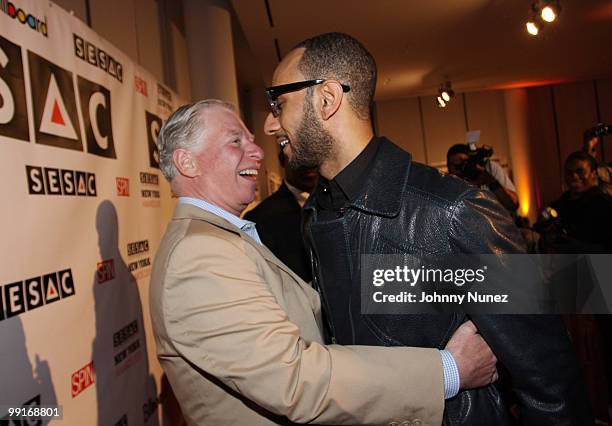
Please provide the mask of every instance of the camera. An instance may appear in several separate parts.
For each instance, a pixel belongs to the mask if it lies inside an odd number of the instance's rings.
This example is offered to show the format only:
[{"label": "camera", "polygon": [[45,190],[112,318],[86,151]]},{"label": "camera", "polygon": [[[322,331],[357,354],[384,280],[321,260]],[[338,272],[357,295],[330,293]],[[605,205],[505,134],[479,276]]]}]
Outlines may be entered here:
[{"label": "camera", "polygon": [[478,178],[482,172],[477,166],[484,167],[486,163],[493,155],[493,148],[484,144],[482,147],[476,147],[476,143],[469,143],[468,159],[461,165],[461,172],[467,179],[474,180]]},{"label": "camera", "polygon": [[595,137],[602,137],[608,135],[612,133],[612,125],[606,125],[602,123],[598,123],[598,124],[584,132],[584,140],[586,141],[591,139]]}]

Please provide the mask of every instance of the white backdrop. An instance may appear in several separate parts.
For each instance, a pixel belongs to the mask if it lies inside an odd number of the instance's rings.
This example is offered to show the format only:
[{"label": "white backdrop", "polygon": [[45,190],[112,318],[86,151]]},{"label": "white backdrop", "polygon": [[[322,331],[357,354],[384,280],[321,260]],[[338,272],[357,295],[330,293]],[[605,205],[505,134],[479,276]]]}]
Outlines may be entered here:
[{"label": "white backdrop", "polygon": [[1,258],[0,279],[0,408],[0,420],[9,406],[62,405],[64,417],[60,424],[73,425],[160,424],[157,402],[161,370],[156,360],[148,311],[148,290],[150,266],[174,204],[168,186],[156,165],[157,154],[153,146],[162,119],[183,102],[120,51],[62,9],[46,1],[28,0],[0,1],[0,195]]}]

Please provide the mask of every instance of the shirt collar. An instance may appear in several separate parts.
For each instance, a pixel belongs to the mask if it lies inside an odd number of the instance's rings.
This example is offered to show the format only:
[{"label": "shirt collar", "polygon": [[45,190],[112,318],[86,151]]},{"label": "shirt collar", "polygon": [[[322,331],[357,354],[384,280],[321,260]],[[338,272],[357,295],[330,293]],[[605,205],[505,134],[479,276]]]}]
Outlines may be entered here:
[{"label": "shirt collar", "polygon": [[242,219],[239,217],[215,205],[198,198],[190,197],[179,197],[178,203],[185,204],[189,204],[195,206],[215,215],[221,217],[240,229],[251,227],[255,225],[255,223],[247,220]]},{"label": "shirt collar", "polygon": [[320,176],[318,192],[318,198],[320,206],[325,209],[336,210],[342,207],[348,203],[354,202],[362,193],[367,180],[369,171],[372,166],[380,144],[380,138],[373,138],[355,159],[351,162],[330,181]]}]

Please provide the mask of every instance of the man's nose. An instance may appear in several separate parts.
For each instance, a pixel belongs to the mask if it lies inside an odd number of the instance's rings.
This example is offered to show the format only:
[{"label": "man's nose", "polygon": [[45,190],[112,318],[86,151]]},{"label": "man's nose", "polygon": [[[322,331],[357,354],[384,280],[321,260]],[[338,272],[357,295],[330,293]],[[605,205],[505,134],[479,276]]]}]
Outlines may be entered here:
[{"label": "man's nose", "polygon": [[266,118],[264,125],[264,130],[265,134],[270,135],[274,135],[281,128],[280,125],[278,118],[273,115],[272,112],[269,112]]},{"label": "man's nose", "polygon": [[262,148],[257,145],[253,140],[250,144],[248,154],[249,157],[257,161],[261,161],[264,157],[264,152]]}]

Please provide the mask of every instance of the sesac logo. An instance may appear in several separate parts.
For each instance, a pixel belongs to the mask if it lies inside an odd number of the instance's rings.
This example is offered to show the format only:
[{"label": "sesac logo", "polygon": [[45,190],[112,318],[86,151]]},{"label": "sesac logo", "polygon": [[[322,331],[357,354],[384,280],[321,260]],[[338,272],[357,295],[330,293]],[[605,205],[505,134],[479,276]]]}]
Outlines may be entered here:
[{"label": "sesac logo", "polygon": [[128,178],[120,177],[116,177],[116,181],[117,193],[118,196],[129,196],[129,180]]},{"label": "sesac logo", "polygon": [[26,99],[24,71],[23,67],[21,50],[19,46],[11,42],[0,36],[0,100],[0,136],[5,136],[14,139],[29,142],[29,129]]},{"label": "sesac logo", "polygon": [[66,269],[61,271],[51,273],[21,281],[0,286],[0,321],[43,306],[74,295],[75,291],[71,269]]},{"label": "sesac logo", "polygon": [[[116,158],[112,128],[110,92],[104,87],[77,75],[77,86],[81,109],[77,111],[77,101],[73,83],[73,74],[28,50],[28,58],[30,73],[32,107],[34,114],[35,139],[37,143],[62,148],[83,151],[83,137],[88,153],[108,158]],[[29,140],[27,117],[27,108],[25,96],[21,49],[0,36],[0,92],[3,101],[0,105],[0,135],[25,141]],[[83,125],[84,135],[80,135],[81,121]]]},{"label": "sesac logo", "polygon": [[98,67],[116,79],[120,82],[123,82],[123,69],[121,64],[105,52],[86,40],[75,34],[73,34],[74,46],[74,52],[76,56],[94,66]]},{"label": "sesac logo", "polygon": [[26,173],[27,177],[29,194],[34,195],[41,195],[88,196],[97,197],[95,174],[86,172],[26,165]]},{"label": "sesac logo", "polygon": [[141,347],[140,343],[138,322],[137,318],[113,334],[113,347],[118,351],[114,356],[114,362],[116,375],[118,376],[142,359]]},{"label": "sesac logo", "polygon": [[95,375],[93,367],[93,361],[88,364],[82,368],[72,374],[71,379],[71,394],[73,398],[74,398],[90,386],[95,383]]},{"label": "sesac logo", "polygon": [[146,116],[147,134],[149,153],[150,166],[156,168],[160,169],[159,162],[159,154],[157,142],[158,138],[158,135],[162,125],[162,119],[159,117],[147,111],[145,111]]}]

